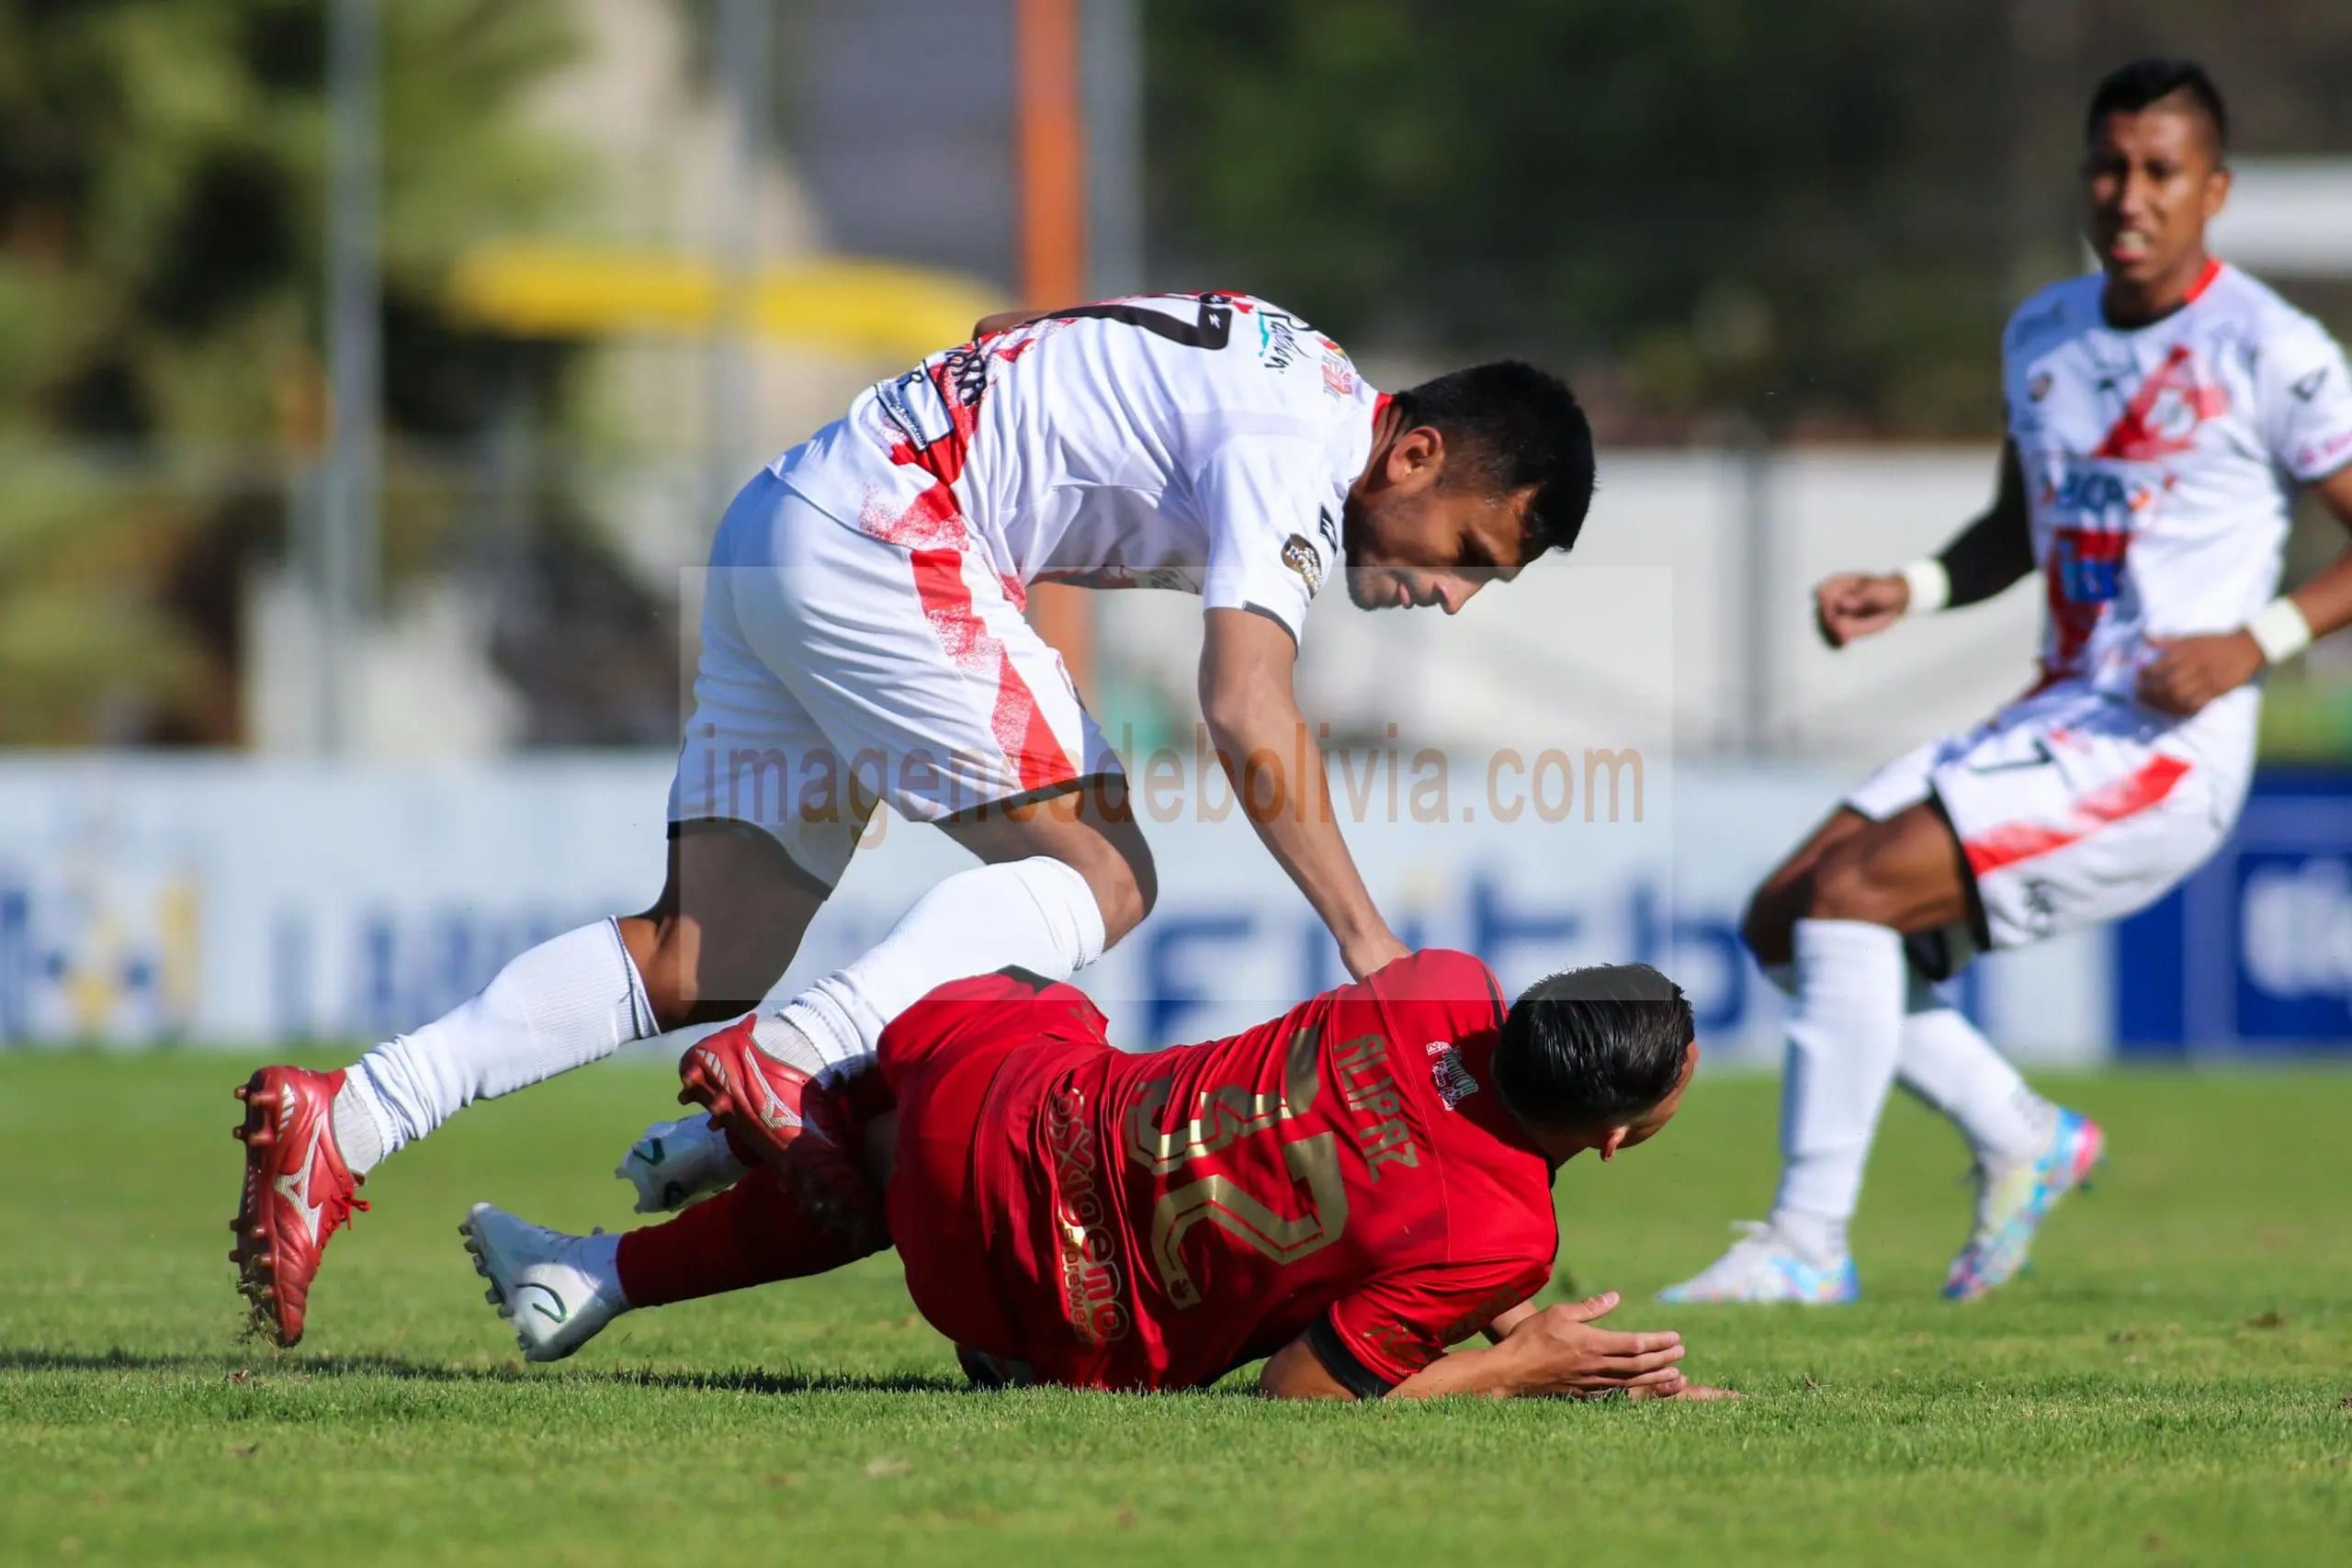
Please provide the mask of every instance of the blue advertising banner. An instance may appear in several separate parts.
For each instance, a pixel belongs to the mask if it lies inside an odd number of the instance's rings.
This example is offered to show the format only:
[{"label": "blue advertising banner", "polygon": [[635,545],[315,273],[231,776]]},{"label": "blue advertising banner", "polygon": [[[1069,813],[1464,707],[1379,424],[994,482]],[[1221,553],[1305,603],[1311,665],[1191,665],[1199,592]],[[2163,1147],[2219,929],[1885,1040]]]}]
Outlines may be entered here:
[{"label": "blue advertising banner", "polygon": [[[241,1050],[390,1037],[460,1003],[518,951],[586,920],[646,906],[662,881],[669,754],[547,756],[435,768],[99,755],[0,760],[0,1045],[212,1046]],[[1813,771],[1643,762],[1614,796],[1546,765],[1549,750],[1515,773],[1507,756],[1418,754],[1428,799],[1401,767],[1396,807],[1335,765],[1337,799],[1357,788],[1345,833],[1367,885],[1405,941],[1475,950],[1515,989],[1556,967],[1634,958],[1659,964],[1687,987],[1711,1063],[1779,1063],[1782,1002],[1743,953],[1736,932],[1748,891],[1847,781]],[[1171,810],[1138,789],[1160,875],[1157,910],[1081,978],[1124,1043],[1145,1048],[1242,1030],[1342,977],[1336,947],[1232,805],[1221,773],[1204,784],[1182,769]],[[1960,998],[2004,1049],[2036,1061],[2090,1061],[2104,1055],[2111,1017],[2105,933],[2085,932],[1972,967]],[[862,953],[926,889],[971,863],[940,833],[879,818],[778,989],[786,995]]]},{"label": "blue advertising banner", "polygon": [[2215,1054],[2352,1054],[2352,772],[2266,771],[2257,776],[2237,829],[2214,858],[2173,893],[2116,929],[2115,995],[2117,1047],[2124,1055],[2146,1058]]}]

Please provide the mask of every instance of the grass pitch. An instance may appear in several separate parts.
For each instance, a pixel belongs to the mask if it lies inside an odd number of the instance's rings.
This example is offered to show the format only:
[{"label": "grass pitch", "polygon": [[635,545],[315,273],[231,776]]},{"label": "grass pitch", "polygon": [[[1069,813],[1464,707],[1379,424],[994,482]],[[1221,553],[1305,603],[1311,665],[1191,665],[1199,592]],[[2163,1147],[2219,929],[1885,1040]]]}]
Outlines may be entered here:
[{"label": "grass pitch", "polygon": [[486,1198],[568,1228],[633,1224],[610,1167],[644,1122],[671,1110],[666,1074],[634,1063],[589,1072],[467,1113],[368,1184],[379,1208],[334,1242],[299,1352],[243,1339],[227,1253],[238,1166],[229,1089],[249,1065],[229,1057],[0,1056],[0,1562],[616,1563],[650,1568],[751,1562],[1042,1563],[1086,1558],[1203,1564],[1534,1562],[2296,1563],[2346,1561],[2352,1515],[2352,1076],[2110,1076],[2049,1086],[2109,1125],[2115,1165],[2046,1232],[2038,1272],[1985,1303],[1952,1308],[1934,1294],[1969,1213],[1959,1141],[1906,1101],[1891,1109],[1857,1235],[1867,1301],[1847,1310],[1661,1309],[1643,1298],[1715,1256],[1728,1218],[1760,1213],[1773,1171],[1773,1086],[1702,1079],[1668,1135],[1610,1168],[1579,1160],[1561,1180],[1566,1293],[1615,1285],[1629,1297],[1617,1325],[1680,1327],[1694,1376],[1747,1390],[1741,1404],[1688,1407],[1460,1403],[1414,1408],[1268,1405],[1242,1390],[1157,1398],[964,1392],[945,1345],[915,1317],[887,1256],[827,1280],[631,1316],[561,1368],[527,1370],[486,1307],[454,1231],[469,1201]]}]

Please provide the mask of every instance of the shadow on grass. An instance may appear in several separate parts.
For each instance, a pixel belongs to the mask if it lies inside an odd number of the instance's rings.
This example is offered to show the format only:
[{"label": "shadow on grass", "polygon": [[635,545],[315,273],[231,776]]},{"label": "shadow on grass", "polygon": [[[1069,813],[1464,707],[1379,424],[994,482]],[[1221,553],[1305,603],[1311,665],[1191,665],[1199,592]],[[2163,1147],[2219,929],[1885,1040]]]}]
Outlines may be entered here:
[{"label": "shadow on grass", "polygon": [[0,1347],[0,1372],[84,1372],[134,1371],[215,1373],[230,1382],[264,1382],[276,1373],[324,1378],[356,1377],[448,1383],[501,1384],[563,1382],[663,1390],[783,1395],[839,1393],[961,1393],[975,1392],[963,1378],[946,1375],[820,1373],[742,1368],[698,1371],[646,1368],[571,1369],[560,1374],[537,1372],[519,1365],[464,1366],[378,1354],[304,1356],[262,1348],[251,1353],[144,1353],[119,1348],[93,1352]]}]

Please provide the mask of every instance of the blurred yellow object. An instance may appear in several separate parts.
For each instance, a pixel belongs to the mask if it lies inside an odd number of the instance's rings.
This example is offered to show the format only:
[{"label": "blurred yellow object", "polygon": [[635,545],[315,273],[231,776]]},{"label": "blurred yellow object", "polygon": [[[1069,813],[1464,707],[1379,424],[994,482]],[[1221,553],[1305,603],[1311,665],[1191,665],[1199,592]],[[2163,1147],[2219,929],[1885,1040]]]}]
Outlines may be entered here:
[{"label": "blurred yellow object", "polygon": [[521,337],[599,336],[635,333],[702,333],[734,329],[739,313],[758,336],[850,355],[913,360],[968,338],[974,322],[1009,303],[982,283],[953,274],[882,262],[834,258],[763,270],[735,297],[719,268],[695,258],[661,253],[598,251],[504,243],[479,246],[459,258],[448,279],[448,300],[457,316],[492,330]]}]

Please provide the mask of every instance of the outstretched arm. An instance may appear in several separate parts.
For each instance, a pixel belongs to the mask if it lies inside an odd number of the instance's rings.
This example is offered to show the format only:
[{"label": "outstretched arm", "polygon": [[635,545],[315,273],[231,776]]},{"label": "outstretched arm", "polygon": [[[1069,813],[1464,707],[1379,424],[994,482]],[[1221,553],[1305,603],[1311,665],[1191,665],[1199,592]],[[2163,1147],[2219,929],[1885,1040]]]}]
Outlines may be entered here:
[{"label": "outstretched arm", "polygon": [[[1615,1292],[1584,1301],[1528,1312],[1498,1344],[1446,1353],[1389,1391],[1387,1398],[1416,1399],[1464,1394],[1495,1397],[1594,1397],[1617,1393],[1637,1398],[1720,1398],[1725,1392],[1690,1385],[1676,1365],[1685,1353],[1679,1335],[1670,1332],[1621,1333],[1592,1326],[1619,1303]],[[1311,1334],[1292,1342],[1267,1362],[1259,1382],[1261,1393],[1282,1398],[1349,1398],[1356,1393],[1335,1375],[1314,1348]]]},{"label": "outstretched arm", "polygon": [[1824,580],[1815,590],[1817,629],[1832,649],[1883,629],[1906,614],[1968,605],[1992,598],[2033,571],[2034,564],[2021,467],[2013,444],[2004,444],[1994,504],[1934,556],[1892,573],[1841,573]]},{"label": "outstretched arm", "polygon": [[1288,628],[1277,619],[1250,610],[1215,608],[1207,610],[1198,685],[1204,723],[1242,807],[1261,839],[1332,932],[1351,976],[1360,979],[1407,952],[1378,911],[1350,854],[1331,807],[1324,758],[1295,703],[1292,681],[1297,649]]}]

